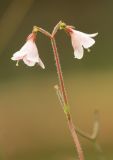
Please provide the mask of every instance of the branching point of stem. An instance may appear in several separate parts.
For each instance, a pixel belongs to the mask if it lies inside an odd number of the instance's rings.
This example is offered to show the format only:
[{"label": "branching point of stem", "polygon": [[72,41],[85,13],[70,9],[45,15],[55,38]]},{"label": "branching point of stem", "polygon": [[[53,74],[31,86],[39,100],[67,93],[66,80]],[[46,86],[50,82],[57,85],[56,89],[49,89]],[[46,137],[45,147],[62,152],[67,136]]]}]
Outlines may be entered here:
[{"label": "branching point of stem", "polygon": [[33,28],[32,32],[36,33],[39,32],[40,32],[45,35],[51,39],[52,48],[53,48],[54,57],[55,59],[57,72],[59,81],[59,85],[55,85],[55,89],[59,100],[61,105],[62,105],[63,109],[67,119],[69,129],[71,134],[73,138],[74,144],[77,149],[78,154],[79,158],[79,160],[84,160],[84,157],[82,149],[78,138],[77,133],[83,137],[87,139],[92,141],[92,142],[96,143],[98,133],[99,129],[98,114],[96,111],[95,116],[95,120],[94,124],[93,131],[92,135],[87,134],[79,129],[80,128],[75,128],[73,123],[69,108],[67,94],[65,87],[64,81],[61,68],[59,56],[57,49],[55,38],[54,38],[56,34],[59,29],[62,30],[63,28],[66,32],[66,29],[68,29],[68,27],[74,28],[73,26],[69,26],[65,23],[61,21],[54,27],[52,34],[51,34],[42,28],[35,26]]}]

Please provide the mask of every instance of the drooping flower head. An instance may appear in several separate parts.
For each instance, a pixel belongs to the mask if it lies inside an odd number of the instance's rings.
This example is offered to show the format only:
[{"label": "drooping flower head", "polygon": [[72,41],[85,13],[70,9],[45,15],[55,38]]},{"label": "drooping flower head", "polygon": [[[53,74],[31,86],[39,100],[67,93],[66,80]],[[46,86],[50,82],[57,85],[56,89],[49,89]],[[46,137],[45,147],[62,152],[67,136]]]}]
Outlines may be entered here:
[{"label": "drooping flower head", "polygon": [[81,59],[83,56],[84,52],[84,48],[88,50],[89,52],[89,48],[95,44],[95,40],[92,38],[98,35],[98,33],[90,34],[88,34],[75,30],[73,26],[69,26],[64,23],[62,23],[61,28],[61,29],[65,29],[66,32],[69,33],[70,37],[71,35],[71,40],[74,51],[74,57],[78,59]]},{"label": "drooping flower head", "polygon": [[33,32],[27,37],[27,40],[25,44],[24,44],[20,50],[13,54],[13,57],[11,59],[15,61],[17,61],[17,66],[18,64],[18,63],[20,60],[23,60],[26,65],[30,66],[30,67],[35,65],[36,63],[42,67],[44,69],[45,67],[39,56],[38,50],[36,45],[35,42],[36,38],[36,34],[37,33]]},{"label": "drooping flower head", "polygon": [[80,59],[83,57],[84,52],[83,48],[88,49],[95,44],[95,40],[92,38],[95,37],[98,33],[91,34],[87,34],[73,29],[73,28],[67,26],[66,28],[69,33],[71,37],[71,40],[74,51],[74,54],[75,58]]}]

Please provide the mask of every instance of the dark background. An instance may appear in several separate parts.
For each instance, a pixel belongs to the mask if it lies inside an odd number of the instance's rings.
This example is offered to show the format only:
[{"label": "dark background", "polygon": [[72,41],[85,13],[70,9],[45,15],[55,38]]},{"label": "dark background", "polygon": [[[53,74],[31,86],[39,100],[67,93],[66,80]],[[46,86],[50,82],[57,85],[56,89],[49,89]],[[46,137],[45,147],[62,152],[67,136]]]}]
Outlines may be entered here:
[{"label": "dark background", "polygon": [[[40,56],[46,67],[45,71],[36,66],[32,68],[25,66],[21,61],[19,67],[15,67],[15,62],[11,61],[12,56],[25,42],[26,38],[31,31],[33,26],[36,25],[41,27],[51,32],[54,26],[61,20],[70,25],[74,25],[76,29],[88,33],[93,33],[98,32],[99,34],[96,38],[96,44],[91,49],[89,54],[86,50],[82,60],[74,59],[73,50],[69,37],[63,31],[59,31],[56,36],[56,39],[65,81],[68,93],[73,119],[76,126],[78,126],[87,132],[91,133],[93,125],[93,113],[95,109],[98,109],[100,113],[100,132],[98,140],[103,149],[103,156],[105,156],[107,160],[113,160],[113,151],[113,127],[112,123],[113,111],[113,52],[113,1],[111,0],[94,0],[67,0],[57,1],[49,0],[45,1],[41,0],[0,0],[0,132],[0,151],[1,159],[10,160],[22,160],[29,159],[54,160],[58,159],[73,160],[75,159],[75,152],[73,143],[67,127],[65,116],[55,94],[54,85],[58,83],[53,53],[49,39],[43,35],[38,33],[37,44]],[[95,150],[92,143],[79,137],[83,147],[85,154],[87,160],[99,159],[99,155]]]}]

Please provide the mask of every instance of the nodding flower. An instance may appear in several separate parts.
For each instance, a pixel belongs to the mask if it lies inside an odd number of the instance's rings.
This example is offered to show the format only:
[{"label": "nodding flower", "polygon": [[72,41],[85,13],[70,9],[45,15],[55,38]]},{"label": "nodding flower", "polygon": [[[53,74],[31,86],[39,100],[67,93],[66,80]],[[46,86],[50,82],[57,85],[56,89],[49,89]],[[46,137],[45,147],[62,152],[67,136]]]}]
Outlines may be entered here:
[{"label": "nodding flower", "polygon": [[35,42],[36,38],[36,34],[37,33],[33,32],[27,37],[27,40],[25,44],[24,44],[20,50],[14,53],[11,59],[15,61],[17,61],[17,64],[16,65],[18,66],[18,63],[20,60],[23,60],[26,65],[31,67],[35,65],[36,64],[40,65],[44,70],[45,68],[45,67],[39,56],[38,50],[36,45]]},{"label": "nodding flower", "polygon": [[70,34],[71,38],[72,45],[74,50],[74,57],[78,59],[81,59],[83,57],[84,53],[84,48],[88,50],[89,52],[90,50],[89,48],[95,44],[95,40],[92,38],[98,35],[98,33],[91,34],[87,34],[76,30],[71,26],[66,26],[65,30]]}]

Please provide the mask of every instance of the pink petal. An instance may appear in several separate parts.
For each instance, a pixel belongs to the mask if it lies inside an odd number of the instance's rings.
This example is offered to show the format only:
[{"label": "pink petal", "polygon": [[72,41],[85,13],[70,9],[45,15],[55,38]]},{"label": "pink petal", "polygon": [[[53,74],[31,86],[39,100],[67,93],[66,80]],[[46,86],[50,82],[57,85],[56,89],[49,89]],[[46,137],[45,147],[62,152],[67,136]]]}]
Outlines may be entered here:
[{"label": "pink petal", "polygon": [[44,69],[45,67],[43,63],[39,57],[38,50],[36,45],[32,38],[33,37],[29,37],[27,41],[18,52],[14,53],[12,58],[10,59],[14,60],[18,60],[16,61],[23,59],[24,63],[29,66],[33,66],[37,63]]},{"label": "pink petal", "polygon": [[15,61],[15,60],[19,60],[23,59],[23,58],[25,55],[25,53],[20,52],[22,51],[16,51],[18,52],[14,53],[12,58],[11,59]]},{"label": "pink petal", "polygon": [[79,47],[74,49],[74,54],[75,58],[80,59],[82,59],[84,53],[83,48],[84,47],[80,46]]},{"label": "pink petal", "polygon": [[88,49],[89,48],[95,44],[95,40],[89,37],[84,37],[82,40],[82,44],[84,48]]},{"label": "pink petal", "polygon": [[29,66],[31,67],[35,65],[36,62],[31,61],[29,60],[25,57],[26,58],[23,58],[24,63]]},{"label": "pink petal", "polygon": [[93,44],[94,46],[95,40],[92,38],[90,37],[95,37],[98,33],[91,34],[87,34],[79,31],[74,30],[74,33],[72,34],[76,34],[75,35],[78,39],[82,46],[87,49],[91,47]]}]

